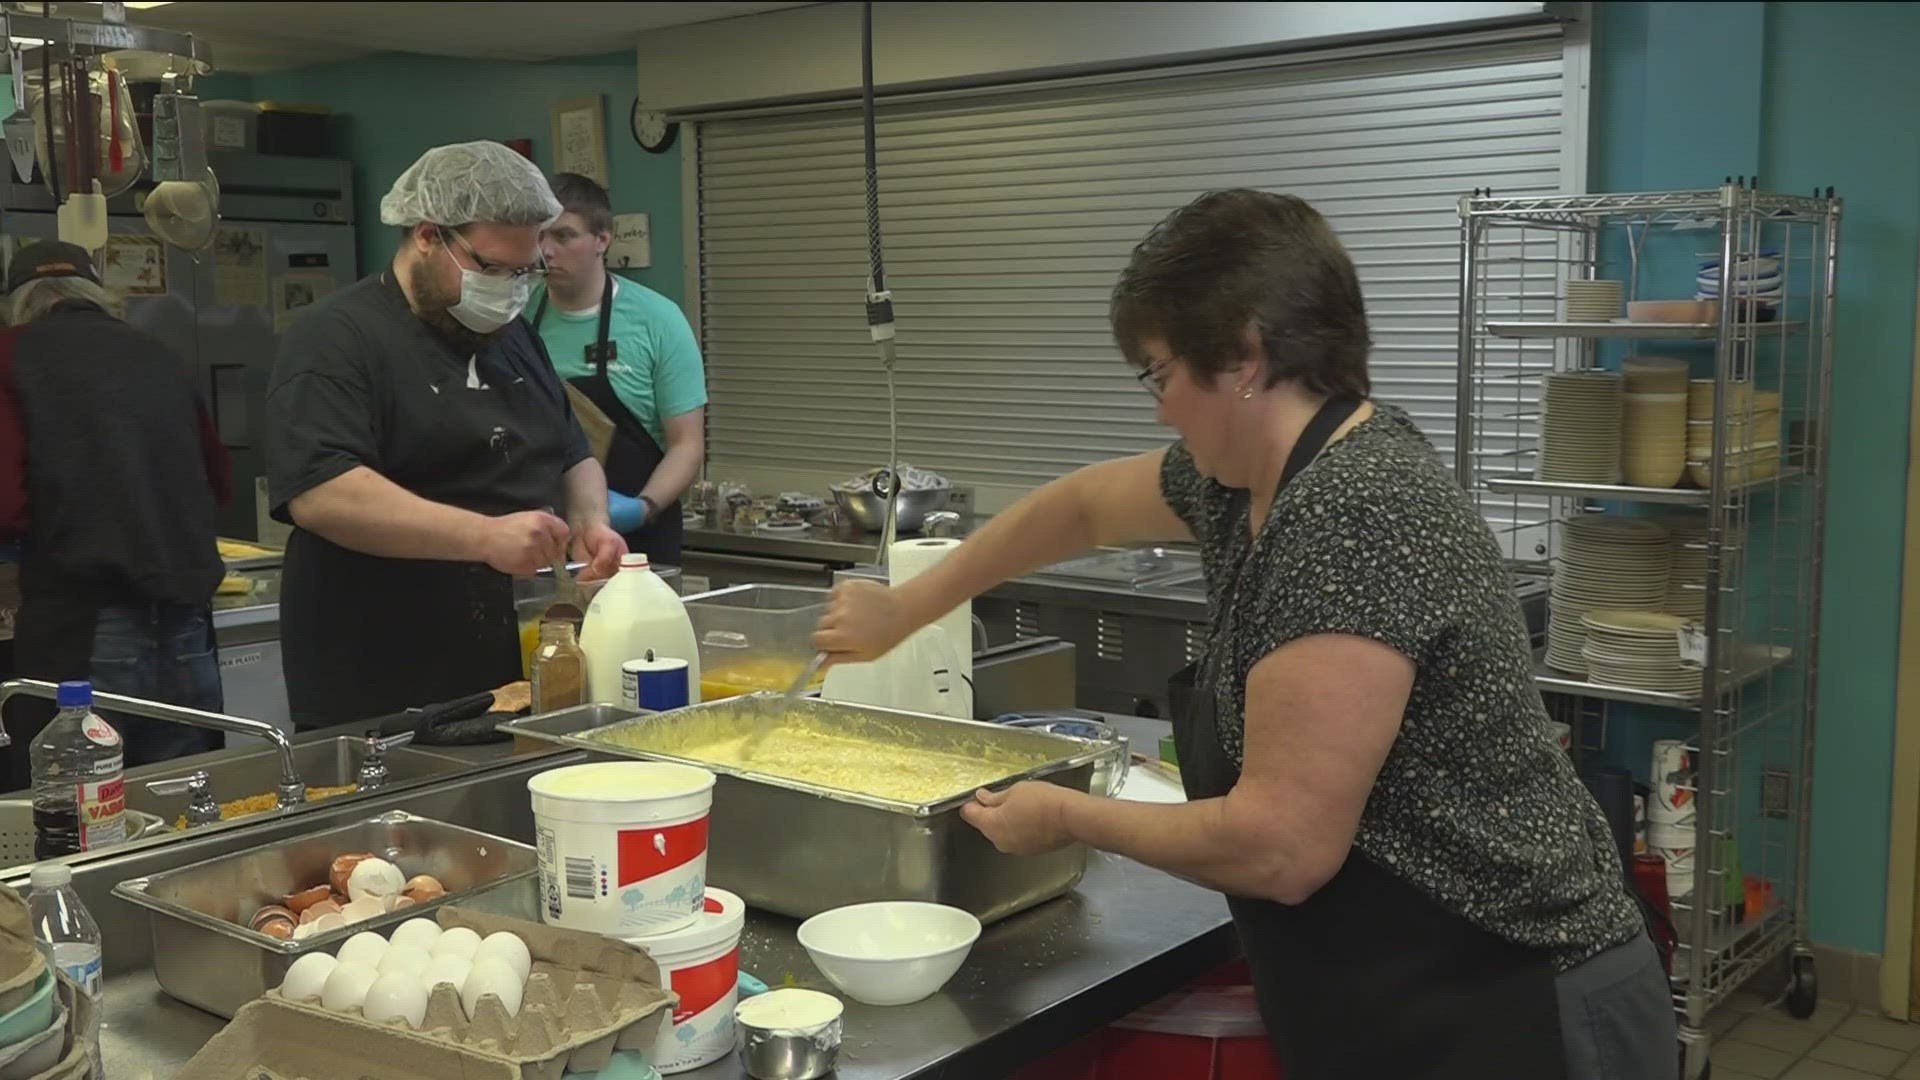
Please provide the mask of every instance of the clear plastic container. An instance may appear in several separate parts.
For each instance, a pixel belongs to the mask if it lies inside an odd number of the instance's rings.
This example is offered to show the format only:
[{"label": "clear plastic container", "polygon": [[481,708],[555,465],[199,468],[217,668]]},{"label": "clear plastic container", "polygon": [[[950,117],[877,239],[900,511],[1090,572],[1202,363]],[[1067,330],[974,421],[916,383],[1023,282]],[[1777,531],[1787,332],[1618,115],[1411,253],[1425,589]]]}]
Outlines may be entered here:
[{"label": "clear plastic container", "polygon": [[[763,690],[785,691],[816,653],[810,640],[827,606],[830,589],[766,584],[747,584],[686,597],[686,606],[698,642],[701,664],[701,699],[707,701]],[[822,674],[807,688],[818,690]]]}]

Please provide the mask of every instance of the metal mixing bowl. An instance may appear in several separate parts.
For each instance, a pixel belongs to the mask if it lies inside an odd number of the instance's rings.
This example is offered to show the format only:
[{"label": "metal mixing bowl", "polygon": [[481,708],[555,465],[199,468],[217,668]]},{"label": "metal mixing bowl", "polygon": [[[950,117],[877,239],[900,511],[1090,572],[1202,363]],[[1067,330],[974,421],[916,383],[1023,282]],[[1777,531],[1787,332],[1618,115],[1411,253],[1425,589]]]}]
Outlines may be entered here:
[{"label": "metal mixing bowl", "polygon": [[[951,496],[951,488],[933,488],[900,492],[896,497],[896,527],[899,532],[920,531],[928,514],[943,509]],[[886,506],[884,497],[867,490],[852,491],[835,488],[832,493],[837,504],[855,525],[869,532],[883,531]]]}]

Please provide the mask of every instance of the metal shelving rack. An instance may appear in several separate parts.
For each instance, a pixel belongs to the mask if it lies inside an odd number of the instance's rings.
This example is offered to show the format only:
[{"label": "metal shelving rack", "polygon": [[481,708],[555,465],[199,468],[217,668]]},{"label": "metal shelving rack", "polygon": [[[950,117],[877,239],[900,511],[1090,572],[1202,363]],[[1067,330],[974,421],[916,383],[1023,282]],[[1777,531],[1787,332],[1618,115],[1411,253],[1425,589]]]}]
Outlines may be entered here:
[{"label": "metal shelving rack", "polygon": [[[1706,524],[1705,662],[1697,696],[1610,686],[1539,664],[1536,681],[1564,715],[1601,718],[1600,739],[1624,737],[1624,725],[1608,721],[1614,708],[1643,709],[1642,723],[1686,739],[1696,761],[1695,888],[1672,905],[1679,938],[1672,974],[1687,1077],[1707,1071],[1706,1014],[1748,980],[1784,957],[1789,1011],[1810,1015],[1817,992],[1807,933],[1807,883],[1829,394],[1840,201],[1830,191],[1807,198],[1769,194],[1732,181],[1719,189],[1677,192],[1462,199],[1456,469],[1518,567],[1548,574],[1556,561],[1560,520],[1594,508],[1632,514],[1689,514]],[[1714,379],[1713,456],[1708,485],[1670,489],[1535,481],[1542,380],[1549,371],[1616,366],[1622,354],[1654,351],[1693,359],[1693,377]],[[1567,323],[1557,313],[1566,280],[1599,277],[1625,280],[1630,299],[1643,290],[1691,296],[1697,270],[1718,264],[1721,282],[1737,281],[1736,268],[1765,252],[1780,259],[1783,294],[1775,311],[1724,288],[1712,323]],[[1742,430],[1727,388],[1740,379],[1783,394],[1779,475],[1750,481],[1727,466],[1728,433]],[[1731,898],[1750,880],[1763,881],[1761,910],[1744,911]]]}]

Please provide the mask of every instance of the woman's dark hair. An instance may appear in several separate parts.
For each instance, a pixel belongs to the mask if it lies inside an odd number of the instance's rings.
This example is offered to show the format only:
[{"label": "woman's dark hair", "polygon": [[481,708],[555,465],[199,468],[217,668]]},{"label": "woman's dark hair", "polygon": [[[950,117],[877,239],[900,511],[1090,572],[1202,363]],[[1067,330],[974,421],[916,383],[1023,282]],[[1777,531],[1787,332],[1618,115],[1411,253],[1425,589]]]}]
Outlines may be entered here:
[{"label": "woman's dark hair", "polygon": [[611,232],[613,226],[609,195],[606,190],[590,178],[577,173],[563,172],[551,176],[550,188],[565,211],[576,213],[589,232],[596,235]]},{"label": "woman's dark hair", "polygon": [[1367,361],[1370,345],[1363,298],[1352,261],[1324,217],[1298,197],[1243,189],[1207,193],[1162,219],[1135,248],[1112,293],[1110,317],[1117,343],[1133,366],[1144,368],[1143,341],[1158,337],[1204,387],[1244,358],[1249,326],[1263,345],[1267,388],[1288,380],[1317,395],[1370,393]]}]

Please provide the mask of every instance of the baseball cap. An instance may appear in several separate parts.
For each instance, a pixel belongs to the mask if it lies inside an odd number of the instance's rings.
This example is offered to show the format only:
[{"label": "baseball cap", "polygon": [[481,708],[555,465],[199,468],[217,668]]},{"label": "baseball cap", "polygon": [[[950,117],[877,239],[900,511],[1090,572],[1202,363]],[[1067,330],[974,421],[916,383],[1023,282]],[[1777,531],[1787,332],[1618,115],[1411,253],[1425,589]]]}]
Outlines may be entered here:
[{"label": "baseball cap", "polygon": [[81,277],[97,285],[101,283],[89,253],[78,245],[61,241],[42,241],[15,253],[6,274],[6,289],[10,293],[33,280],[61,277]]}]

